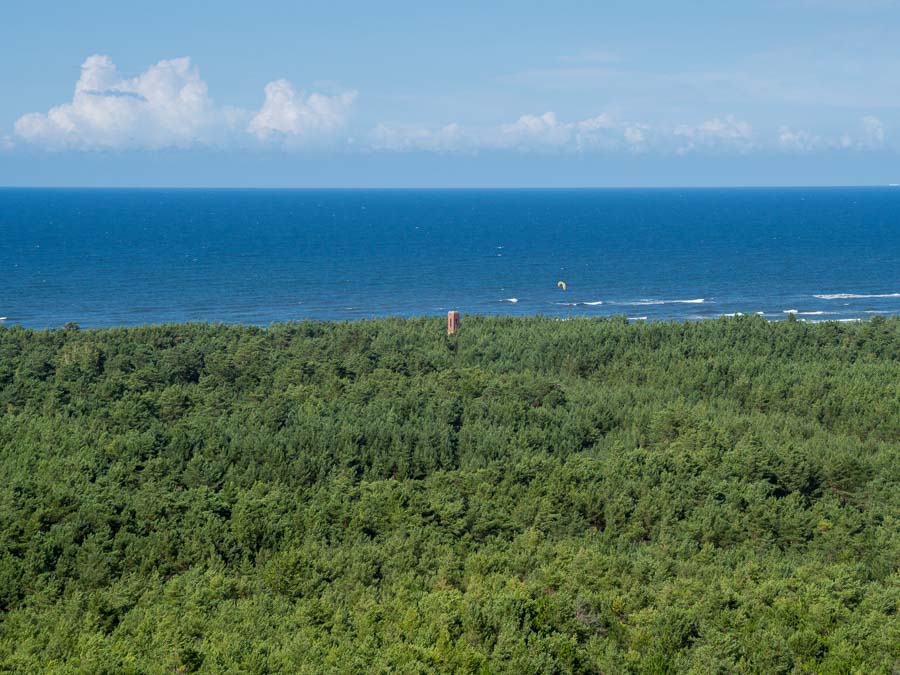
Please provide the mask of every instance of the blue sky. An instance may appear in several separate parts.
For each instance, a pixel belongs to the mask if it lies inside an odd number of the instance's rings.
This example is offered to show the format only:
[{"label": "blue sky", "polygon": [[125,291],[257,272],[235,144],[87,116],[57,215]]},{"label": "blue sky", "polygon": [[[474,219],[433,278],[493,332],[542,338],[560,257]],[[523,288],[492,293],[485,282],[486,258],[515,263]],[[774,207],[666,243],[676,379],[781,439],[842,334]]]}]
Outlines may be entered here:
[{"label": "blue sky", "polygon": [[183,186],[581,186],[886,184],[900,181],[900,2],[889,0],[756,0],[752,2],[562,2],[426,3],[158,2],[6,3],[0,12],[0,185]]}]

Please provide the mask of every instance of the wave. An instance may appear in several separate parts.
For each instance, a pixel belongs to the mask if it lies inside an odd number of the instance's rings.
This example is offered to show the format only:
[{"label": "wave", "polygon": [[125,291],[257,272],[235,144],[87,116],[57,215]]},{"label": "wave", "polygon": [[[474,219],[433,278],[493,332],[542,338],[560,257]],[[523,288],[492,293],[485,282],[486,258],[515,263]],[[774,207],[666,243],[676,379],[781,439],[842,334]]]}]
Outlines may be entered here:
[{"label": "wave", "polygon": [[627,320],[632,321],[644,321],[648,320],[648,316],[639,316],[637,317],[627,317]]},{"label": "wave", "polygon": [[783,313],[788,314],[796,314],[802,316],[808,316],[829,315],[836,314],[836,312],[820,311],[799,311],[795,309],[789,309],[787,310],[782,310]]},{"label": "wave", "polygon": [[613,302],[610,304],[633,306],[666,305],[664,304],[701,304],[707,301],[703,298],[699,298],[695,299],[674,299],[670,300],[658,299],[644,299],[632,301]]},{"label": "wave", "polygon": [[4,321],[8,320],[8,317],[2,316],[0,316],[0,321]]},{"label": "wave", "polygon": [[745,316],[745,314],[740,312],[737,312],[733,313],[725,313],[720,316],[732,318],[735,317],[740,317]]},{"label": "wave", "polygon": [[694,299],[644,299],[628,301],[605,301],[601,300],[591,301],[563,302],[556,302],[555,304],[563,306],[599,306],[603,305],[628,306],[649,306],[673,304],[702,304],[708,301],[703,298],[698,298]]},{"label": "wave", "polygon": [[849,299],[860,299],[883,298],[900,298],[900,293],[870,294],[836,293],[838,294],[816,294],[812,296],[818,299],[828,300]]},{"label": "wave", "polygon": [[512,303],[514,304],[519,302],[519,299],[514,297],[512,298],[501,299],[500,302],[505,302]]}]

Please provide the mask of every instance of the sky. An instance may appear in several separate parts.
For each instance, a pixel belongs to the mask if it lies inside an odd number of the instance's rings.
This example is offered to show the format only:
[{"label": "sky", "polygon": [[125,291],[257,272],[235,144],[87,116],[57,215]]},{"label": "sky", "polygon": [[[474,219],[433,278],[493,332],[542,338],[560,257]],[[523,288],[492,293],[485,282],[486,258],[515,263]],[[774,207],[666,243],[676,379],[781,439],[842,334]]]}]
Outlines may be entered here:
[{"label": "sky", "polygon": [[900,183],[900,0],[607,1],[581,2],[349,2],[243,1],[126,3],[85,0],[47,3],[7,2],[0,5],[0,186],[271,187],[574,187],[804,185],[879,185]]}]

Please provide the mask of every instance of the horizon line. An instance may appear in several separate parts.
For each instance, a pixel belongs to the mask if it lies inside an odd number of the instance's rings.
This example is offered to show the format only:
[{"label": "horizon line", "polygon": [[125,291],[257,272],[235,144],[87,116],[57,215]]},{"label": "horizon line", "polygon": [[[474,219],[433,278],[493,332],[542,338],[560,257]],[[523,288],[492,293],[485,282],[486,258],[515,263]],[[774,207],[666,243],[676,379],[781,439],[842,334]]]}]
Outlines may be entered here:
[{"label": "horizon line", "polygon": [[555,191],[582,190],[711,190],[792,189],[856,189],[879,188],[900,188],[899,183],[874,183],[870,184],[747,184],[721,185],[630,185],[612,186],[608,185],[536,186],[385,186],[275,186],[203,185],[180,186],[172,185],[118,185],[0,185],[0,190],[200,190],[291,191],[355,191],[366,190],[389,191],[429,191],[433,190],[450,191],[476,190],[495,191],[519,191],[532,190]]}]

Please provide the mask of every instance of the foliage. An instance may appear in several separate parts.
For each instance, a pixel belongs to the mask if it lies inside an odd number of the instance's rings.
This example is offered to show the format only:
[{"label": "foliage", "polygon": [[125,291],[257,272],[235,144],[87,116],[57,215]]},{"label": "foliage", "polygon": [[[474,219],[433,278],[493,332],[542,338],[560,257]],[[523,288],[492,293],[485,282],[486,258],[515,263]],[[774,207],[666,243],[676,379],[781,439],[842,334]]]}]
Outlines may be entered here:
[{"label": "foliage", "polygon": [[704,322],[630,325],[624,320],[468,317],[452,338],[438,319],[282,324],[267,328],[192,324],[104,330],[0,331],[0,669],[27,672],[503,672],[888,673],[900,664],[900,490],[900,318],[854,323],[766,322],[755,316]]}]

